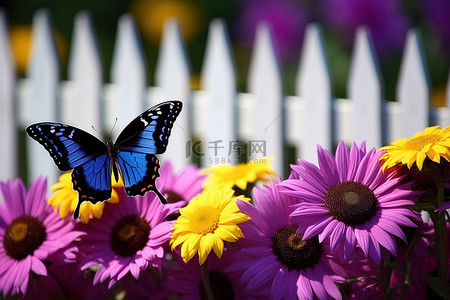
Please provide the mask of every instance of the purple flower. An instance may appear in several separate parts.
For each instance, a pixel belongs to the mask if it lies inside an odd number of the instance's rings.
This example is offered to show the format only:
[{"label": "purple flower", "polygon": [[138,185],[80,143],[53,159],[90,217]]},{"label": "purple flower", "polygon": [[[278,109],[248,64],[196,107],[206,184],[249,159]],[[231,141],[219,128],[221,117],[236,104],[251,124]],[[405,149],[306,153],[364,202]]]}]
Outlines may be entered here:
[{"label": "purple flower", "polygon": [[[163,299],[167,299],[174,295],[180,295],[181,299],[207,299],[205,291],[203,286],[201,270],[197,260],[192,259],[186,263],[183,262],[179,251],[174,251],[174,260],[178,263],[167,272],[168,279],[163,284],[164,291],[157,296]],[[207,265],[212,289],[217,299],[261,299],[253,297],[245,291],[245,286],[239,280],[240,273],[226,271],[226,269],[232,262],[231,251],[226,249],[220,259],[215,255],[209,255],[207,261]]]},{"label": "purple flower", "polygon": [[267,0],[245,0],[240,15],[234,26],[238,41],[246,42],[249,45],[253,44],[256,32],[257,26],[263,22],[270,25],[277,50],[283,60],[288,60],[298,56],[303,35],[306,24],[306,19],[305,6],[291,1]]},{"label": "purple flower", "polygon": [[138,280],[140,272],[150,266],[160,269],[164,253],[164,246],[168,241],[171,235],[171,228],[175,221],[166,221],[167,217],[178,210],[180,204],[170,204],[162,205],[154,193],[149,193],[141,197],[130,197],[126,195],[124,190],[119,190],[119,196],[120,200],[118,204],[110,204],[106,203],[102,219],[93,219],[87,224],[80,225],[87,233],[80,246],[81,250],[87,254],[80,268],[84,270],[96,265],[101,265],[94,276],[94,285],[110,277],[109,287],[129,273]]},{"label": "purple flower", "polygon": [[0,288],[4,296],[10,294],[26,293],[31,271],[40,276],[47,276],[47,269],[46,262],[52,262],[58,264],[63,264],[75,261],[78,248],[71,243],[84,233],[73,230],[75,226],[73,220],[61,219],[46,202],[47,180],[39,176],[31,185],[28,192],[23,182],[19,179],[14,181],[0,182],[0,187],[4,201],[4,205],[0,206]]},{"label": "purple flower", "polygon": [[296,173],[300,179],[289,179],[280,183],[283,193],[297,198],[300,202],[294,206],[295,209],[291,215],[294,223],[299,225],[298,234],[304,234],[304,239],[308,239],[318,235],[320,242],[329,237],[332,251],[342,242],[344,248],[342,259],[349,259],[356,245],[360,246],[367,257],[372,258],[378,265],[381,261],[380,246],[384,247],[395,256],[397,248],[395,240],[395,235],[406,242],[406,238],[400,226],[417,227],[410,219],[420,219],[419,214],[408,208],[415,203],[422,192],[409,190],[413,182],[403,183],[405,175],[401,176],[392,169],[382,172],[382,163],[378,161],[384,152],[373,149],[366,153],[365,142],[358,146],[354,144],[349,151],[342,140],[337,147],[336,156],[318,146],[318,160],[320,168],[307,161],[299,159],[300,165],[291,165],[292,171]]},{"label": "purple flower", "polygon": [[325,0],[321,2],[321,13],[323,22],[339,32],[350,42],[353,38],[357,28],[364,25],[370,30],[376,50],[380,58],[387,58],[394,53],[398,53],[403,47],[408,27],[410,27],[410,22],[401,9],[400,5],[400,1],[384,0]]},{"label": "purple flower", "polygon": [[272,299],[311,299],[315,298],[322,299],[330,298],[341,299],[341,295],[335,283],[344,281],[345,271],[333,258],[330,250],[328,241],[319,242],[317,238],[305,240],[302,235],[296,234],[298,226],[293,224],[289,216],[292,211],[291,205],[296,200],[280,193],[273,181],[270,187],[265,186],[262,191],[254,188],[255,206],[242,201],[236,201],[241,211],[251,217],[251,220],[240,225],[245,237],[244,241],[247,245],[233,255],[234,263],[227,268],[228,271],[242,271],[241,281],[247,285],[246,291],[262,291],[268,286],[267,295]]},{"label": "purple flower", "polygon": [[446,0],[422,0],[420,4],[420,11],[428,22],[432,27],[439,35],[442,42],[442,49],[447,52],[443,53],[448,55],[448,48],[450,45],[450,1]]},{"label": "purple flower", "polygon": [[80,299],[91,300],[106,299],[110,292],[106,283],[92,285],[92,281],[94,276],[93,272],[82,272],[80,269],[78,264],[56,265],[55,264],[51,266],[49,271],[50,275],[45,277],[33,277],[30,282],[27,292],[23,299],[28,300],[64,299]]},{"label": "purple flower", "polygon": [[158,189],[165,195],[168,202],[171,203],[182,201],[184,206],[196,195],[203,190],[202,185],[206,176],[199,174],[200,169],[193,165],[188,166],[180,171],[178,174],[174,174],[172,165],[169,161],[165,161],[161,167],[160,172],[160,176],[157,180]]}]

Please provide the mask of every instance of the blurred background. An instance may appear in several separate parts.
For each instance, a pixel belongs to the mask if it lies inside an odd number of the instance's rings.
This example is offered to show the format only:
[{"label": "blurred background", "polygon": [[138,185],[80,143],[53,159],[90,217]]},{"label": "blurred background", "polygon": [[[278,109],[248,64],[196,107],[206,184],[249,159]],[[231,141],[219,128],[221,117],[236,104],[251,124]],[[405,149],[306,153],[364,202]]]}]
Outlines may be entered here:
[{"label": "blurred background", "polygon": [[[167,18],[173,16],[178,19],[186,43],[192,71],[192,88],[200,88],[200,78],[209,22],[215,18],[223,18],[228,26],[238,77],[238,88],[245,93],[248,68],[257,23],[264,21],[270,24],[281,67],[285,94],[294,94],[294,87],[305,27],[310,21],[319,23],[323,26],[335,97],[346,97],[346,84],[355,29],[361,25],[366,25],[370,30],[380,65],[385,87],[385,99],[394,100],[401,56],[407,32],[412,27],[418,28],[424,45],[424,52],[430,76],[433,104],[441,106],[445,104],[445,89],[448,79],[450,56],[450,0],[444,0],[239,0],[87,0],[71,1],[49,0],[0,0],[0,6],[4,8],[9,18],[10,36],[19,76],[24,76],[29,55],[33,14],[40,8],[47,8],[52,15],[55,35],[62,69],[62,75],[65,80],[69,46],[72,37],[74,17],[80,10],[89,10],[92,14],[97,33],[104,71],[104,81],[109,82],[110,66],[119,15],[126,13],[132,14],[137,24],[147,62],[148,74],[154,74],[163,23]],[[150,75],[148,85],[153,85],[153,79]]]}]

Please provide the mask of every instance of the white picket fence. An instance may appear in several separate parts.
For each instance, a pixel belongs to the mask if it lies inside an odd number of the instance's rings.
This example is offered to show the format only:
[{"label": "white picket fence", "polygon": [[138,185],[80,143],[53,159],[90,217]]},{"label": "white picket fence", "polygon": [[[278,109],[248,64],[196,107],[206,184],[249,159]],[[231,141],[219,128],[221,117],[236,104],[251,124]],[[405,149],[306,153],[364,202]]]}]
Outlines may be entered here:
[{"label": "white picket fence", "polygon": [[[307,27],[296,82],[296,95],[287,96],[283,93],[281,73],[271,38],[270,28],[262,23],[258,28],[248,78],[247,94],[237,91],[234,61],[226,26],[222,20],[211,21],[201,80],[202,90],[191,90],[190,85],[190,67],[183,40],[176,21],[171,19],[166,22],[154,76],[156,87],[146,87],[147,76],[139,39],[132,16],[126,14],[119,19],[111,71],[111,84],[102,81],[102,68],[90,13],[80,12],[75,18],[68,70],[68,81],[61,81],[59,67],[49,14],[45,9],[36,13],[33,22],[33,49],[26,79],[17,79],[10,49],[6,13],[0,13],[0,125],[0,180],[17,177],[18,171],[18,138],[28,124],[40,121],[58,121],[77,126],[98,136],[91,126],[109,133],[114,126],[113,135],[117,135],[125,125],[142,111],[154,104],[166,100],[177,99],[184,102],[184,108],[174,127],[167,151],[161,159],[169,158],[178,170],[192,161],[187,155],[191,138],[196,137],[203,141],[202,156],[204,165],[213,164],[229,157],[229,143],[235,141],[265,141],[266,156],[272,156],[274,169],[281,174],[286,166],[284,148],[288,145],[296,146],[296,156],[315,162],[317,143],[330,150],[341,138],[348,143],[366,141],[369,147],[377,147],[402,137],[408,137],[430,125],[450,126],[449,107],[431,107],[429,101],[429,84],[419,36],[414,29],[408,33],[397,84],[397,100],[390,103],[383,98],[383,86],[369,34],[363,27],[357,31],[348,81],[348,99],[335,99],[332,94],[330,74],[320,26],[312,23]],[[42,174],[49,177],[49,182],[56,182],[58,171],[46,151],[29,137],[26,144],[28,162],[27,166],[30,179]],[[450,99],[450,82],[447,89],[447,104]],[[214,149],[213,145],[221,140],[220,146]],[[260,152],[251,158],[261,157]]]}]

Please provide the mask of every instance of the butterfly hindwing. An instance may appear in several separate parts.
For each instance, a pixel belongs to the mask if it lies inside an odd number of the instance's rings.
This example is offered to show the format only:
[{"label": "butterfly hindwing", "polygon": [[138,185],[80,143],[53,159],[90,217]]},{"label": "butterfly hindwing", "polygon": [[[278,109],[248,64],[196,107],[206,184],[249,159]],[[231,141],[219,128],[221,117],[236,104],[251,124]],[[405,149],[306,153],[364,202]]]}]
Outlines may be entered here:
[{"label": "butterfly hindwing", "polygon": [[111,184],[111,164],[109,156],[106,154],[102,154],[79,166],[74,168],[72,175],[73,189],[77,191],[79,195],[79,200],[74,213],[74,218],[78,218],[81,204],[85,201],[89,201],[94,204],[101,201],[102,202],[111,198],[112,189]]},{"label": "butterfly hindwing", "polygon": [[64,171],[68,171],[89,161],[106,151],[106,145],[98,139],[90,134],[80,129],[60,123],[37,123],[27,127],[26,131],[30,137],[31,137],[41,144],[48,152],[54,161],[59,170]]},{"label": "butterfly hindwing", "polygon": [[160,167],[158,158],[154,155],[135,152],[136,153],[126,152],[123,151],[119,153],[117,158],[124,182],[125,189],[128,195],[133,196],[139,195],[143,196],[146,192],[151,191],[155,192],[161,201],[164,205],[166,202],[165,198],[161,195],[156,186],[155,180],[159,175],[159,167]]}]

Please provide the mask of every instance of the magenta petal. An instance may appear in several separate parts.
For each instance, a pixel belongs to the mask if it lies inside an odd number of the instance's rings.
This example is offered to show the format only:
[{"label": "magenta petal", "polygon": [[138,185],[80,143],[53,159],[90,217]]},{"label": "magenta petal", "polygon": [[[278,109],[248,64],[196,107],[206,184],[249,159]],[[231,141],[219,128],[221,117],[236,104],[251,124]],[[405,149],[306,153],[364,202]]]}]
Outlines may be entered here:
[{"label": "magenta petal", "polygon": [[47,270],[45,266],[42,261],[36,258],[31,258],[31,269],[34,273],[38,275],[47,276]]},{"label": "magenta petal", "polygon": [[[309,226],[306,230],[304,234],[304,239],[308,239],[322,232],[323,230],[332,219],[332,217],[328,216],[324,216]],[[326,238],[325,236],[322,238]]]},{"label": "magenta petal", "polygon": [[318,274],[314,271],[310,271],[309,273],[308,271],[310,278],[310,283],[315,294],[319,299],[326,299],[328,295],[323,286],[322,280],[323,275],[322,274]]},{"label": "magenta petal", "polygon": [[314,296],[312,288],[309,279],[304,276],[303,272],[299,272],[299,275],[297,283],[297,294],[300,299],[313,299]]}]

